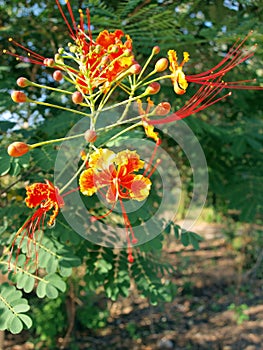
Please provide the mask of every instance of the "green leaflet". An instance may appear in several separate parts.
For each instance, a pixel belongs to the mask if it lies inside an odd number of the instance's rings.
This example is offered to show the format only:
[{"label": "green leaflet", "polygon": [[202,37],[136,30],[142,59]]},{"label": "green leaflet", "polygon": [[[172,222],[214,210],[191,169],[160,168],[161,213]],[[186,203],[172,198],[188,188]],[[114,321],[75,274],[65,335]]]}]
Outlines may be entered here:
[{"label": "green leaflet", "polygon": [[22,297],[22,293],[15,288],[15,286],[12,286],[7,283],[5,283],[0,286],[0,311],[1,309],[0,318],[0,330],[5,330],[5,329],[9,330],[12,334],[17,334],[21,332],[23,328],[30,328],[32,325],[32,321],[30,317],[24,313],[28,311],[30,307],[27,300]]}]

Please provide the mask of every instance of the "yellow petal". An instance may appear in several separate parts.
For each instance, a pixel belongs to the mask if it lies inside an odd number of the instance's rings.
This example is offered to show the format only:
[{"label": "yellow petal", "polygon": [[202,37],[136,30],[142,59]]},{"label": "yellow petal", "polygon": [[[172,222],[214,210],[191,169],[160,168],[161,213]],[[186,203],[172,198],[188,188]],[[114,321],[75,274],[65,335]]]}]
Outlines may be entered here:
[{"label": "yellow petal", "polygon": [[107,149],[103,149],[101,148],[99,149],[98,149],[90,155],[89,162],[89,166],[98,169],[105,169],[109,168],[109,165],[113,163],[115,157],[115,153],[112,151]]},{"label": "yellow petal", "polygon": [[94,181],[95,171],[94,169],[90,168],[88,169],[83,171],[80,176],[79,181],[80,188],[80,192],[84,194],[84,195],[91,196],[97,191],[97,188]]},{"label": "yellow petal", "polygon": [[131,199],[139,201],[141,201],[147,198],[148,197],[151,186],[151,182],[149,178],[145,177],[142,175],[136,175],[132,183],[130,195]]},{"label": "yellow petal", "polygon": [[126,150],[119,152],[116,156],[115,161],[114,159],[115,164],[119,166],[120,167],[124,166],[128,168],[127,171],[129,172],[136,171],[143,168],[144,164],[144,161],[140,160],[140,156],[138,155],[136,151],[131,151],[127,149]]}]

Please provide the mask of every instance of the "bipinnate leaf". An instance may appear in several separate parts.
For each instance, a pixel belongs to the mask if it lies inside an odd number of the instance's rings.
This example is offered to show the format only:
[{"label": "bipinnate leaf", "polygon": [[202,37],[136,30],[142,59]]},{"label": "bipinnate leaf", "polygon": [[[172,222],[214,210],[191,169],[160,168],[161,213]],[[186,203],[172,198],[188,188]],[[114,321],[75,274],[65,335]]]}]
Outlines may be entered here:
[{"label": "bipinnate leaf", "polygon": [[58,295],[58,291],[65,292],[66,288],[66,284],[58,274],[49,274],[44,277],[38,284],[36,291],[36,293],[39,298],[43,298],[46,296],[50,299],[56,299]]},{"label": "bipinnate leaf", "polygon": [[30,307],[27,300],[22,297],[22,292],[17,290],[14,286],[7,284],[9,283],[5,283],[0,286],[0,311],[1,309],[0,318],[0,330],[7,330],[14,334],[18,334],[25,328],[30,328],[32,325],[32,321],[30,317],[23,313],[29,311]]}]

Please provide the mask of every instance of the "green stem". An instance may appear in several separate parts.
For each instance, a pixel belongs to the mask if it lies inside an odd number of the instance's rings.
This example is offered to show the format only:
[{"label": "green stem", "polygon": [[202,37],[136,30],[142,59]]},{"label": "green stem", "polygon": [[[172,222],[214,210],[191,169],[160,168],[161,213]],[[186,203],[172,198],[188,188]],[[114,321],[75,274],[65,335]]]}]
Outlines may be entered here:
[{"label": "green stem", "polygon": [[118,121],[119,122],[123,121],[123,118],[124,120],[126,116],[130,107],[131,103],[132,103],[135,91],[135,89],[133,86],[132,89],[130,93],[129,100],[128,98],[128,103],[127,103],[125,108],[121,116]]},{"label": "green stem", "polygon": [[146,94],[144,91],[141,95],[133,97],[134,98],[130,98],[126,100],[113,105],[114,106],[111,106],[107,107],[102,110],[103,112],[109,110],[114,109],[112,108],[118,107],[122,105],[127,105],[127,103],[135,101],[138,99],[142,98],[146,96]]},{"label": "green stem", "polygon": [[84,161],[83,162],[83,163],[73,177],[59,190],[60,195],[73,181],[74,181],[81,172],[85,166],[87,160],[88,160],[89,155],[88,153]]},{"label": "green stem", "polygon": [[138,77],[137,81],[139,81],[141,78],[147,67],[155,54],[154,55],[153,51],[145,63]]},{"label": "green stem", "polygon": [[91,118],[92,115],[90,114],[85,113],[77,110],[75,110],[68,108],[57,105],[54,105],[49,103],[37,101],[35,100],[27,99],[27,101],[25,102],[33,103],[49,107],[61,109],[67,111],[78,114],[86,116],[90,118]]},{"label": "green stem", "polygon": [[54,88],[52,87],[39,84],[32,82],[31,81],[29,86],[32,86],[45,89],[49,90],[53,90],[54,91],[63,93],[68,94],[74,94],[71,92],[66,90]]},{"label": "green stem", "polygon": [[[27,271],[20,267],[15,265],[12,263],[10,263],[12,266],[13,267],[17,270],[21,271],[26,274],[34,278],[35,279],[36,279],[45,283],[49,283],[49,282],[42,278]],[[5,265],[9,265],[9,263],[5,261],[1,262],[0,263],[0,264]]]},{"label": "green stem", "polygon": [[82,137],[86,134],[84,133],[80,134],[66,137],[63,138],[50,140],[44,141],[38,143],[32,144],[34,145],[29,145],[31,149],[41,146],[54,143],[59,142],[65,141],[68,140],[77,138]]},{"label": "green stem", "polygon": [[18,312],[17,314],[14,309],[11,305],[12,304],[9,304],[5,298],[1,296],[1,293],[0,295],[0,299],[7,307],[15,316],[18,316]]},{"label": "green stem", "polygon": [[140,82],[138,86],[142,87],[143,86],[148,85],[153,82],[159,81],[160,80],[169,78],[170,80],[172,77],[172,75],[163,75],[165,76],[161,76],[153,79],[149,81],[147,81],[141,84]]},{"label": "green stem", "polygon": [[[97,129],[97,132],[103,131],[114,128],[114,127],[122,125],[138,120],[142,118],[142,117],[140,114],[139,116],[132,118],[131,118],[128,120],[126,120],[121,122],[117,122],[111,125],[110,125]],[[143,117],[147,117],[151,115],[152,114],[144,114]]]},{"label": "green stem", "polygon": [[[123,134],[143,124],[142,123],[141,121],[137,123],[132,125],[121,131],[113,136],[108,140],[105,142],[109,142],[117,138]],[[101,144],[100,147],[103,145],[105,144]]]}]

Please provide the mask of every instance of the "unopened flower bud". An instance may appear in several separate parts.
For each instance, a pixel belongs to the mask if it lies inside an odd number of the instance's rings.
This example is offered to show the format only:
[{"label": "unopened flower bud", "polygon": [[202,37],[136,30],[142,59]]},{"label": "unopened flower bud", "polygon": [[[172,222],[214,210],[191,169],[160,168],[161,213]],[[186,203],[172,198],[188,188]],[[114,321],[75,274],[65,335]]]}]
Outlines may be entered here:
[{"label": "unopened flower bud", "polygon": [[117,53],[119,51],[119,47],[117,45],[113,45],[110,49],[109,52],[112,53]]},{"label": "unopened flower bud", "polygon": [[55,53],[55,63],[60,64],[64,64],[64,61],[61,55],[57,53],[56,55]]},{"label": "unopened flower bud", "polygon": [[28,86],[30,85],[30,81],[27,79],[23,77],[21,77],[17,79],[17,84],[18,86],[23,88]]},{"label": "unopened flower bud", "polygon": [[87,142],[91,143],[95,142],[97,138],[97,133],[95,132],[97,131],[91,130],[90,129],[86,131],[84,137]]},{"label": "unopened flower bud", "polygon": [[161,72],[167,69],[168,65],[168,60],[166,58],[162,58],[158,60],[155,65],[155,71],[157,72]]},{"label": "unopened flower bud", "polygon": [[126,57],[130,57],[132,54],[132,50],[128,49],[127,48],[124,52],[124,56]]},{"label": "unopened flower bud", "polygon": [[78,51],[78,47],[76,45],[72,45],[69,50],[71,53],[76,53]]},{"label": "unopened flower bud", "polygon": [[129,263],[133,263],[134,262],[134,258],[131,253],[130,255],[129,253],[128,257],[128,261]]},{"label": "unopened flower bud", "polygon": [[129,72],[132,74],[139,74],[141,71],[141,67],[140,65],[136,63],[137,64],[133,64],[129,69]]},{"label": "unopened flower bud", "polygon": [[25,93],[21,91],[13,91],[11,95],[12,100],[17,103],[22,103],[27,101],[27,97]]},{"label": "unopened flower bud", "polygon": [[101,51],[101,47],[102,49],[101,45],[96,45],[94,50],[96,54],[99,54]]},{"label": "unopened flower bud", "polygon": [[60,54],[63,54],[64,52],[64,48],[62,47],[61,46],[58,50],[59,55]]},{"label": "unopened flower bud", "polygon": [[53,58],[45,58],[43,62],[44,64],[45,65],[49,67],[51,67],[55,65],[55,62]]},{"label": "unopened flower bud", "polygon": [[165,115],[170,112],[171,106],[169,102],[162,102],[158,104],[155,110],[155,114],[159,116],[161,116]]},{"label": "unopened flower bud", "polygon": [[10,156],[15,157],[19,157],[25,154],[29,151],[31,147],[25,143],[23,142],[13,142],[13,143],[9,145],[7,151]]},{"label": "unopened flower bud", "polygon": [[103,56],[101,60],[101,65],[103,66],[107,64],[109,60],[109,58],[106,54],[106,56]]},{"label": "unopened flower bud", "polygon": [[146,93],[149,94],[157,94],[159,92],[160,88],[160,84],[157,82],[154,82],[150,83],[146,89]]},{"label": "unopened flower bud", "polygon": [[82,64],[85,64],[87,60],[87,56],[85,55],[81,55],[80,60]]},{"label": "unopened flower bud", "polygon": [[157,54],[160,52],[160,47],[158,46],[154,46],[152,50],[152,54],[156,55]]},{"label": "unopened flower bud", "polygon": [[61,71],[59,70],[57,70],[53,72],[53,79],[56,81],[61,81],[63,79],[63,75]]},{"label": "unopened flower bud", "polygon": [[73,103],[78,104],[82,103],[83,101],[83,96],[79,91],[75,91],[72,95],[72,99]]}]

